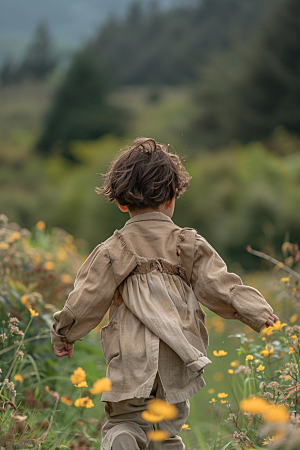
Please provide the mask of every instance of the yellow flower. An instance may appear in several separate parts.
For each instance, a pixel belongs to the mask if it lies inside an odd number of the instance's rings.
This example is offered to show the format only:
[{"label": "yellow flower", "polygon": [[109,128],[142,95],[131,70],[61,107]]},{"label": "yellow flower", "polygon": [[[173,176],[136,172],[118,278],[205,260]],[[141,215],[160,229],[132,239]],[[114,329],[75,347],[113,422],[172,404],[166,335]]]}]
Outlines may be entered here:
[{"label": "yellow flower", "polygon": [[60,247],[59,247],[56,255],[58,260],[61,261],[65,261],[67,258],[67,254],[64,248]]},{"label": "yellow flower", "polygon": [[70,406],[73,404],[72,399],[68,396],[62,396],[61,399],[62,402],[67,405]]},{"label": "yellow flower", "polygon": [[284,268],[284,263],[283,262],[279,262],[276,266],[278,268]]},{"label": "yellow flower", "polygon": [[276,441],[275,436],[271,437],[273,438],[267,437],[268,438],[264,440],[262,444],[264,445],[268,445],[275,441],[275,439]]},{"label": "yellow flower", "polygon": [[266,337],[262,337],[262,340],[265,341],[266,339]]},{"label": "yellow flower", "polygon": [[22,296],[21,296],[20,300],[22,304],[26,306],[30,304],[30,302],[27,295],[26,294]]},{"label": "yellow flower", "polygon": [[265,365],[264,367],[261,363],[257,368],[258,371],[262,371],[265,369]]},{"label": "yellow flower", "polygon": [[228,394],[224,393],[218,393],[217,397],[218,396],[220,398],[225,398],[229,395]]},{"label": "yellow flower", "polygon": [[222,405],[223,404],[227,403],[227,400],[221,400]]},{"label": "yellow flower", "polygon": [[293,287],[292,290],[292,292],[295,292],[293,293],[297,292],[297,288],[295,287]]},{"label": "yellow flower", "polygon": [[46,228],[46,226],[45,222],[41,220],[42,221],[38,221],[36,225],[36,229],[40,231],[44,231]]},{"label": "yellow flower", "polygon": [[190,430],[191,429],[188,424],[184,424],[182,427],[182,429],[185,429]]},{"label": "yellow flower", "polygon": [[88,387],[87,383],[85,382],[87,381],[83,381],[79,382],[79,383],[74,386],[76,387],[80,387],[78,388],[84,387]]},{"label": "yellow flower", "polygon": [[111,391],[111,388],[112,384],[110,379],[105,377],[100,379],[99,379],[93,384],[93,388],[90,389],[90,392],[94,395],[96,395],[105,392]]},{"label": "yellow flower", "polygon": [[282,277],[280,281],[285,283],[290,282],[291,279],[288,277],[283,277],[283,279]]},{"label": "yellow flower", "polygon": [[178,415],[178,410],[175,405],[167,403],[167,402],[161,399],[153,399],[155,400],[151,400],[147,405],[147,408],[149,412],[158,416],[162,415],[164,420],[174,420]]},{"label": "yellow flower", "polygon": [[55,263],[52,261],[48,261],[44,263],[44,269],[49,270],[53,270],[55,267]]},{"label": "yellow flower", "polygon": [[19,374],[17,374],[14,376],[14,380],[17,381],[23,382],[23,377]]},{"label": "yellow flower", "polygon": [[38,265],[42,260],[42,258],[40,254],[38,252],[36,255],[35,253],[33,260],[35,265]]},{"label": "yellow flower", "polygon": [[62,274],[60,278],[62,282],[68,284],[72,284],[73,280],[73,278],[68,274]]},{"label": "yellow flower", "polygon": [[9,248],[9,244],[5,242],[0,242],[0,251],[3,250],[5,250]]},{"label": "yellow flower", "polygon": [[273,328],[271,327],[266,327],[262,330],[261,334],[264,335],[270,336],[273,335]]},{"label": "yellow flower", "polygon": [[224,332],[225,328],[225,324],[223,319],[219,316],[215,316],[211,319],[211,323],[217,333],[222,334]]},{"label": "yellow flower", "polygon": [[167,431],[163,430],[154,430],[156,431],[151,431],[147,432],[147,436],[149,440],[156,442],[161,442],[169,438],[170,436],[170,435]]},{"label": "yellow flower", "polygon": [[298,339],[298,336],[296,335],[292,335],[291,338],[296,339]]},{"label": "yellow flower", "polygon": [[225,375],[221,372],[216,372],[213,376],[214,381],[217,381],[218,382],[223,380],[224,376]]},{"label": "yellow flower", "polygon": [[269,328],[272,328],[274,330],[278,330],[280,331],[283,327],[287,325],[286,323],[281,323],[281,321],[279,320],[275,322],[274,322],[273,326]]},{"label": "yellow flower", "polygon": [[268,408],[270,404],[267,401],[260,397],[256,396],[252,396],[245,399],[240,402],[240,408],[244,411],[254,415],[259,414],[261,414],[264,410]]},{"label": "yellow flower", "polygon": [[74,404],[77,407],[81,407],[90,408],[94,407],[94,403],[93,402],[90,398],[86,397],[82,398],[80,398],[75,401]]},{"label": "yellow flower", "polygon": [[291,379],[291,376],[290,375],[286,375],[285,377],[285,381],[287,381]]},{"label": "yellow flower", "polygon": [[213,394],[215,391],[215,389],[211,388],[209,390],[208,388],[208,393],[211,394]]},{"label": "yellow flower", "polygon": [[154,423],[159,422],[163,420],[163,416],[161,415],[157,415],[150,412],[146,410],[144,411],[143,411],[141,415],[142,415],[143,419],[144,419],[149,422]]},{"label": "yellow flower", "polygon": [[295,353],[295,349],[291,346],[289,346],[289,354]]},{"label": "yellow flower", "polygon": [[228,373],[230,374],[233,374],[234,372],[234,370],[232,369],[228,369]]},{"label": "yellow flower", "polygon": [[294,323],[298,318],[298,314],[296,313],[292,315],[289,320],[290,320],[291,323]]},{"label": "yellow flower", "polygon": [[219,357],[226,356],[227,354],[227,352],[223,350],[219,350],[219,351],[214,350],[213,353],[214,356]]},{"label": "yellow flower", "polygon": [[39,316],[39,313],[38,313],[34,310],[30,308],[29,307],[29,311],[32,317],[36,317]]},{"label": "yellow flower", "polygon": [[266,348],[259,353],[261,354],[265,357],[269,357],[270,355],[274,353],[274,348],[270,345],[267,344],[265,347]]},{"label": "yellow flower", "polygon": [[12,233],[7,240],[8,243],[12,243],[16,241],[17,240],[21,239],[22,236],[20,232],[16,231]]},{"label": "yellow flower", "polygon": [[67,235],[65,238],[65,242],[69,244],[72,244],[74,240],[74,237],[71,235]]},{"label": "yellow flower", "polygon": [[239,361],[237,360],[233,361],[229,364],[233,367],[238,367],[239,365]]},{"label": "yellow flower", "polygon": [[253,360],[254,358],[254,356],[250,354],[246,356],[246,360]]},{"label": "yellow flower", "polygon": [[86,374],[84,370],[80,367],[78,367],[71,376],[70,378],[72,383],[75,385],[79,384],[81,382],[86,380]]},{"label": "yellow flower", "polygon": [[217,399],[213,398],[211,399],[211,403],[213,403],[217,401],[215,400]]},{"label": "yellow flower", "polygon": [[285,406],[283,405],[273,404],[267,408],[263,411],[263,417],[266,422],[273,423],[285,423],[289,422],[290,418],[289,415],[289,409]]}]

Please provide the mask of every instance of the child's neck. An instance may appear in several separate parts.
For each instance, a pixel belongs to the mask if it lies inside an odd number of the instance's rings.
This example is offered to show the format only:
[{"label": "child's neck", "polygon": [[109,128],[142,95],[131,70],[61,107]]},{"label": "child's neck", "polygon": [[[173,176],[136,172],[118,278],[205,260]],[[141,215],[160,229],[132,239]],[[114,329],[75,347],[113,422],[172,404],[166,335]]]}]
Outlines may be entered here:
[{"label": "child's neck", "polygon": [[156,209],[151,208],[139,209],[132,211],[128,211],[130,215],[131,219],[132,218],[137,215],[152,212],[161,212],[171,218],[172,218],[174,210],[175,204],[175,199],[170,201],[169,201],[164,204],[158,205],[160,206]]}]

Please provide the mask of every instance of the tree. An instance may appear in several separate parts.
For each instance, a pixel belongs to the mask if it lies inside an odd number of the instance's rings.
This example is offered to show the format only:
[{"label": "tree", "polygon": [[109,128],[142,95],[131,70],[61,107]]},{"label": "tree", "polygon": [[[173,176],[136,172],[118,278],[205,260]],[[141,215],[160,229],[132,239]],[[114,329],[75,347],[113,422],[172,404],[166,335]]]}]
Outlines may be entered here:
[{"label": "tree", "polygon": [[118,134],[123,133],[127,118],[124,111],[109,104],[107,97],[112,88],[111,75],[90,52],[79,52],[74,59],[66,74],[64,79],[57,91],[51,108],[46,118],[43,132],[36,146],[36,150],[41,154],[48,155],[54,152],[63,154],[68,159],[76,161],[76,156],[70,152],[69,143],[74,140],[88,140],[96,139],[107,133]]},{"label": "tree", "polygon": [[46,22],[42,21],[37,27],[32,40],[18,69],[18,78],[31,77],[38,79],[42,79],[56,68],[58,62],[58,58],[54,52],[51,36]]},{"label": "tree", "polygon": [[276,126],[282,125],[290,131],[300,133],[300,4],[298,0],[276,0],[257,33],[248,46],[237,49],[229,64],[229,59],[222,61],[218,59],[207,71],[204,81],[200,85],[197,102],[201,107],[201,111],[195,121],[194,128],[199,136],[206,135],[207,140],[215,144],[223,143],[233,138],[238,138],[246,142],[251,140],[265,138],[273,131]]}]

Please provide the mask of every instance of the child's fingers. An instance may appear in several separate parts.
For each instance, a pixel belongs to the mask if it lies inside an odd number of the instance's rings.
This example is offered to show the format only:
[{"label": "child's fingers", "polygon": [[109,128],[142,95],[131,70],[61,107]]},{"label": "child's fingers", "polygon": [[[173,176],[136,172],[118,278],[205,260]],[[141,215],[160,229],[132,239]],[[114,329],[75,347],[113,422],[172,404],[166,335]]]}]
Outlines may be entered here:
[{"label": "child's fingers", "polygon": [[60,348],[59,348],[55,346],[54,347],[54,352],[56,356],[61,357],[68,355],[69,351],[64,348],[66,347]]},{"label": "child's fingers", "polygon": [[279,317],[274,314],[272,314],[273,318],[274,318],[274,322],[281,320],[279,318]]},{"label": "child's fingers", "polygon": [[274,323],[274,321],[270,318],[268,319],[267,320],[265,324],[266,324],[266,327],[272,326]]}]

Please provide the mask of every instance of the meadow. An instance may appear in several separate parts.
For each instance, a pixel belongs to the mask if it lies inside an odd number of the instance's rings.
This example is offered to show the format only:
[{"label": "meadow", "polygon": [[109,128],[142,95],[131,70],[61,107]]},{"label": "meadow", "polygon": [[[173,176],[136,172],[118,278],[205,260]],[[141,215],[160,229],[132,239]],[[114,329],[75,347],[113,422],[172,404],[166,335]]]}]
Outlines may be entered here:
[{"label": "meadow", "polygon": [[[182,150],[193,178],[190,192],[179,200],[174,219],[179,225],[196,227],[229,262],[229,269],[241,275],[243,282],[260,290],[280,318],[281,323],[258,334],[240,322],[224,320],[205,308],[210,339],[208,356],[213,362],[205,370],[206,387],[191,398],[191,414],[181,434],[188,450],[228,450],[253,448],[296,449],[299,441],[299,353],[300,321],[298,317],[300,265],[300,252],[295,238],[299,229],[298,199],[299,185],[299,139],[279,129],[268,145],[258,142],[243,146],[236,142],[214,153],[189,142],[183,131],[190,118],[190,92],[186,89],[125,89],[114,94],[110,101],[131,106],[134,119],[125,137],[106,136],[96,141],[72,143],[81,164],[73,165],[55,155],[46,160],[31,152],[41,129],[44,113],[54,92],[51,82],[44,85],[27,85],[1,91],[0,131],[3,137],[0,153],[0,317],[1,321],[0,344],[0,412],[1,448],[68,449],[99,449],[101,428],[105,419],[101,393],[107,386],[105,362],[100,343],[99,331],[107,319],[75,346],[72,359],[59,359],[54,355],[49,336],[53,313],[61,308],[72,288],[77,271],[92,248],[107,237],[127,220],[111,205],[92,193],[97,182],[95,174],[104,169],[117,150],[136,135],[153,135],[157,140],[168,141],[171,135],[174,148]],[[246,252],[245,243],[265,253],[267,260],[254,255],[250,248]]]},{"label": "meadow", "polygon": [[[83,242],[75,239],[61,228],[49,229],[41,219],[30,232],[2,214],[0,218],[0,266],[1,358],[0,412],[1,444],[3,448],[28,448],[43,449],[66,448],[99,448],[100,433],[105,417],[100,395],[107,387],[105,376],[105,360],[101,349],[99,333],[107,318],[81,342],[76,343],[73,358],[62,360],[55,357],[49,338],[49,333],[53,312],[60,309],[72,287],[76,273],[85,257]],[[299,419],[299,354],[300,330],[297,308],[300,297],[299,283],[300,274],[291,275],[289,267],[279,260],[273,268],[246,276],[244,282],[260,289],[272,305],[281,322],[262,330],[259,335],[239,322],[226,321],[206,309],[210,341],[208,357],[214,362],[205,369],[206,387],[191,398],[191,414],[181,434],[188,449],[221,450],[239,448],[260,448],[264,445],[274,448],[297,448]],[[299,261],[300,252],[297,246],[286,241],[283,246],[283,261],[292,258],[296,266]]]}]

